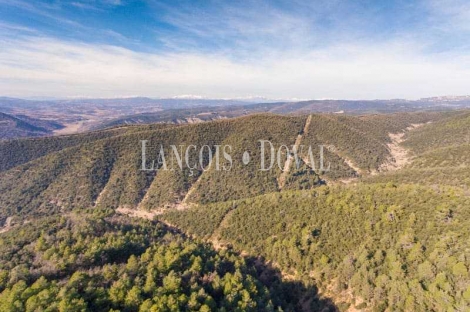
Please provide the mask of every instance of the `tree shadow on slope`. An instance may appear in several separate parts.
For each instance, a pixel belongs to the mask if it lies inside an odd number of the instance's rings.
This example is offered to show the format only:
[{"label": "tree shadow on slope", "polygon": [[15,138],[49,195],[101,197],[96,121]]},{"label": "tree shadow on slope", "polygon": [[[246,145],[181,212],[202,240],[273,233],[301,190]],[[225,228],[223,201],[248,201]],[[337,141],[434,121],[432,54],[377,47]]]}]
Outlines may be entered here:
[{"label": "tree shadow on slope", "polygon": [[[332,299],[320,296],[318,288],[314,285],[307,285],[301,281],[297,280],[290,280],[277,268],[261,256],[257,257],[248,255],[244,255],[238,251],[230,244],[221,244],[221,247],[240,257],[244,258],[247,267],[251,269],[251,274],[255,276],[269,291],[275,307],[282,307],[282,311],[288,311],[315,312],[320,311],[325,312],[332,311],[330,312],[343,310],[336,305]],[[178,228],[162,223],[167,230],[181,235],[186,238],[192,238]]]},{"label": "tree shadow on slope", "polygon": [[249,267],[253,267],[256,271],[257,277],[270,291],[275,305],[284,307],[284,311],[321,311],[325,312],[330,311],[339,311],[339,309],[331,299],[322,297],[319,294],[318,288],[313,285],[306,285],[300,281],[288,280],[286,278],[282,279],[282,273],[279,269],[274,267],[271,263],[267,262],[261,257],[246,256],[245,261]]}]

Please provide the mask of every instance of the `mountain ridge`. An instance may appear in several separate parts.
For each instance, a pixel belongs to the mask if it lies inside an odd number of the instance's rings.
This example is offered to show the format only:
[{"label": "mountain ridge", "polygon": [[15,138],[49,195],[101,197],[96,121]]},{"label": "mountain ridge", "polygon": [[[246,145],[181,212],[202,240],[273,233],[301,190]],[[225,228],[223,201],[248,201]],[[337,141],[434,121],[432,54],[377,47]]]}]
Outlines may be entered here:
[{"label": "mountain ridge", "polygon": [[[207,203],[252,196],[279,190],[278,180],[282,170],[276,166],[269,172],[259,172],[255,166],[260,160],[258,140],[270,139],[275,148],[284,145],[292,146],[299,133],[303,132],[307,116],[290,117],[268,114],[263,114],[183,126],[153,125],[100,131],[80,135],[8,142],[0,144],[0,154],[8,153],[8,149],[16,149],[17,153],[26,157],[12,159],[5,155],[3,164],[0,203],[3,208],[15,207],[26,214],[39,208],[56,210],[67,209],[79,206],[92,206],[100,195],[100,205],[117,208],[123,206],[136,207],[140,205],[147,209],[177,204],[183,199],[193,183],[197,180],[196,191],[188,198],[189,202]],[[321,173],[311,165],[301,161],[298,173],[294,171],[287,177],[287,188],[311,188],[322,180],[337,181],[359,174],[346,163],[351,161],[366,174],[377,170],[390,158],[388,133],[406,129],[410,124],[444,116],[438,113],[412,113],[384,116],[347,117],[330,115],[314,115],[308,131],[303,134],[303,144],[313,147],[313,158],[319,160],[319,145],[335,146],[336,150],[324,150],[325,161],[332,163],[332,171]],[[233,167],[231,171],[221,171],[196,169],[193,173],[187,167],[182,171],[162,171],[145,173],[140,171],[140,142],[145,138],[155,145],[149,149],[148,154],[157,155],[156,145],[162,144],[170,156],[169,146],[173,144],[187,146],[191,144],[215,146],[228,144],[232,146]],[[247,167],[240,161],[245,150],[250,152],[252,161]],[[80,190],[64,189],[72,180],[80,186]],[[366,128],[374,129],[374,136],[363,134]],[[300,159],[308,159],[308,151],[304,150],[300,155]],[[26,195],[19,202],[16,192]],[[390,124],[382,121],[387,118],[394,121]],[[45,144],[51,144],[48,152]],[[205,167],[210,159],[204,159]],[[287,158],[283,155],[283,164]]]}]

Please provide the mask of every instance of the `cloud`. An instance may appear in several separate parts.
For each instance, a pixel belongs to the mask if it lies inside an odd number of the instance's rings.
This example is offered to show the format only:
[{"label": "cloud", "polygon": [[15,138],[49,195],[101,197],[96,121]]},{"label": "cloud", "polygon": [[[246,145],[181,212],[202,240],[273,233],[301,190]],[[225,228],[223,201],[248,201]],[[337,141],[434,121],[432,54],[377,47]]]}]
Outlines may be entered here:
[{"label": "cloud", "polygon": [[109,5],[118,6],[124,5],[123,1],[121,0],[106,0],[102,1],[102,2]]},{"label": "cloud", "polygon": [[354,8],[349,1],[315,1],[316,5],[299,1],[293,1],[279,6],[267,1],[245,1],[240,3],[211,1],[205,6],[200,6],[184,1],[171,5],[159,3],[153,5],[152,10],[156,12],[157,19],[171,26],[167,29],[157,29],[158,39],[168,47],[204,51],[218,51],[234,57],[248,58],[252,56],[256,57],[269,51],[274,52],[278,50],[297,50],[302,49],[309,50],[314,47],[327,45],[332,42],[346,40],[351,41],[369,33],[369,28],[364,27],[364,21],[374,13],[364,11],[360,19],[347,13]]},{"label": "cloud", "polygon": [[53,3],[51,4],[42,2],[36,3],[31,1],[15,0],[0,0],[0,4],[3,5],[16,8],[29,14],[42,17],[55,22],[61,25],[65,25],[69,27],[82,28],[84,26],[80,23],[64,17],[60,15],[60,10],[61,8],[60,3]]},{"label": "cloud", "polygon": [[194,94],[209,97],[265,96],[275,98],[394,98],[399,97],[414,98],[442,94],[467,94],[470,77],[470,59],[465,56],[442,54],[424,57],[420,51],[420,46],[410,42],[394,41],[371,46],[339,44],[307,53],[287,52],[281,57],[268,55],[256,60],[234,60],[222,54],[192,53],[144,53],[109,45],[96,45],[64,41],[46,37],[25,37],[21,39],[2,39],[0,54],[0,94],[14,96],[104,96],[108,97],[137,95],[169,97],[185,94]]},{"label": "cloud", "polygon": [[4,34],[12,32],[19,33],[25,33],[34,34],[34,33],[38,34],[40,33],[36,30],[32,28],[20,25],[10,23],[2,22],[0,20],[0,34]]},{"label": "cloud", "polygon": [[105,0],[101,1],[91,0],[85,0],[83,1],[74,1],[70,3],[70,5],[81,9],[86,10],[99,11],[104,12],[106,7],[113,6],[120,6],[124,5],[123,1],[119,0]]},{"label": "cloud", "polygon": [[[468,14],[468,4],[463,0],[425,1],[396,1],[384,3],[361,1],[330,0],[308,1],[297,0],[269,2],[265,1],[222,2],[218,1],[197,2],[176,0],[169,5],[158,1],[147,1],[147,7],[126,8],[145,15],[143,25],[136,22],[134,31],[116,26],[110,8],[118,4],[123,11],[130,2],[108,0],[98,1],[77,0],[71,5],[47,5],[26,3],[22,0],[0,0],[0,2],[52,21],[54,26],[41,32],[33,28],[4,22],[0,26],[0,94],[15,96],[120,96],[139,95],[169,97],[185,94],[193,94],[208,97],[238,97],[261,96],[276,98],[414,98],[444,94],[467,94],[470,77]],[[100,18],[107,14],[104,24],[88,22],[79,18]],[[68,10],[82,10],[77,14],[63,14]],[[82,11],[97,9],[88,15]]]},{"label": "cloud", "polygon": [[438,28],[442,30],[449,31],[453,32],[458,31],[470,32],[470,3],[465,0],[433,0],[429,1],[428,5],[431,15],[430,17],[434,23],[436,23]]},{"label": "cloud", "polygon": [[71,6],[84,10],[100,11],[104,11],[103,9],[99,8],[92,3],[88,2],[80,2],[76,1],[70,3]]}]

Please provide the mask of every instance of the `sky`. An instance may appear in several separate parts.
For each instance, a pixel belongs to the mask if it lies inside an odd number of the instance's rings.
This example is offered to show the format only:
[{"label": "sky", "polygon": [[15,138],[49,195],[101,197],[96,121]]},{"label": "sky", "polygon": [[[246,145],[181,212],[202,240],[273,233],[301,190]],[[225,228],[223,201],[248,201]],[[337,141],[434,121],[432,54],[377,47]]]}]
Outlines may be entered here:
[{"label": "sky", "polygon": [[470,0],[385,1],[346,0],[306,1],[299,0],[243,1],[180,1],[84,0],[58,1],[0,0],[0,96],[25,97],[120,97],[143,96],[164,98],[182,96],[217,98],[324,99],[378,99],[401,98],[414,99],[433,96],[470,94]]}]

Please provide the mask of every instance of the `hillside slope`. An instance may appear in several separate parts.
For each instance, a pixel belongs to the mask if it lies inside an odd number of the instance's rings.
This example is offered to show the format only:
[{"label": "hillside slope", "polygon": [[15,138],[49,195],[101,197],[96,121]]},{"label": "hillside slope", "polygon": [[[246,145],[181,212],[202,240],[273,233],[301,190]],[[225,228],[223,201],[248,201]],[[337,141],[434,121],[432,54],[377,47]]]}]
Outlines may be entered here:
[{"label": "hillside slope", "polygon": [[275,311],[279,309],[291,311],[300,309],[302,302],[307,300],[312,309],[335,309],[333,303],[326,298],[317,298],[315,288],[304,288],[296,283],[282,280],[279,271],[254,258],[245,258],[231,251],[215,251],[211,245],[197,240],[192,240],[159,223],[145,220],[133,220],[127,217],[114,215],[108,210],[95,210],[39,219],[30,224],[26,231],[19,229],[0,235],[0,311],[149,311],[214,311]]},{"label": "hillside slope", "polygon": [[[314,281],[326,296],[330,296],[341,311],[445,311],[466,311],[470,305],[470,271],[469,191],[470,182],[468,131],[470,125],[467,112],[461,112],[404,132],[406,140],[401,144],[409,150],[410,162],[405,167],[389,172],[380,172],[357,179],[353,185],[323,186],[314,190],[274,193],[251,198],[199,206],[184,211],[172,210],[157,217],[183,230],[190,235],[203,238],[220,247],[231,248],[270,259],[286,274],[308,283]],[[365,116],[361,119],[342,120],[341,128],[332,126],[338,119],[332,119],[330,123],[322,122],[320,117],[311,119],[324,129],[343,129],[327,137],[328,141],[341,141],[347,126],[359,122],[353,129],[363,131],[362,136],[373,135],[375,140],[358,140],[364,149],[372,142],[387,141],[387,131],[396,132],[407,123],[401,124],[392,118]],[[367,162],[368,158],[344,148],[348,157]],[[331,132],[322,131],[312,137],[316,139]],[[372,133],[366,132],[367,128],[374,129]],[[343,140],[343,147],[349,141]]]},{"label": "hillside slope", "polygon": [[407,133],[404,138],[406,139],[401,145],[408,150],[413,157],[413,161],[406,166],[402,170],[365,179],[366,182],[384,182],[407,183],[417,183],[437,186],[441,185],[458,186],[468,192],[470,185],[470,171],[469,162],[470,140],[470,112],[463,112],[456,115],[452,115],[430,124],[425,125]]},{"label": "hillside slope", "polygon": [[468,197],[460,196],[451,190],[436,190],[426,187],[407,185],[402,186],[377,184],[351,187],[324,187],[311,191],[300,191],[269,194],[254,198],[203,206],[183,211],[170,211],[158,218],[182,229],[191,235],[207,239],[219,246],[229,246],[253,255],[260,255],[276,263],[284,272],[307,283],[314,281],[325,294],[331,296],[336,304],[344,309],[358,307],[373,311],[443,311],[448,310],[463,311],[470,305],[470,286],[468,278],[470,263],[469,243],[470,239],[470,201]]},{"label": "hillside slope", "polygon": [[[40,214],[96,205],[114,208],[121,207],[155,209],[177,205],[184,201],[200,203],[215,202],[254,196],[279,190],[279,178],[287,156],[284,149],[280,155],[280,164],[274,163],[272,170],[263,171],[257,170],[260,162],[259,140],[270,140],[276,153],[281,145],[292,146],[300,134],[302,138],[302,145],[311,146],[315,159],[319,159],[320,145],[336,145],[336,150],[325,150],[324,162],[334,164],[330,172],[322,172],[307,160],[309,155],[300,153],[304,165],[290,175],[287,189],[310,188],[320,183],[323,178],[332,181],[375,170],[391,156],[387,148],[388,132],[403,129],[412,124],[439,118],[440,114],[399,114],[389,116],[393,121],[387,124],[380,115],[368,117],[341,117],[330,115],[314,115],[306,129],[307,116],[289,117],[273,115],[255,115],[229,120],[178,126],[158,125],[118,128],[78,135],[34,140],[23,140],[8,142],[1,145],[0,153],[6,162],[2,166],[6,171],[0,173],[0,205],[3,217],[18,213],[23,215]],[[141,171],[141,140],[149,140],[148,155],[158,155],[160,145],[164,146],[165,155],[172,155],[171,145],[180,146],[183,150],[190,145],[211,146],[213,156],[215,145],[231,145],[233,163],[230,171],[215,171],[215,166],[205,169],[211,159],[206,156],[196,169],[147,171]],[[246,150],[252,159],[248,165],[243,165],[242,156]],[[194,163],[199,155],[194,151],[190,156],[190,163]],[[265,164],[269,163],[270,151],[265,153]],[[354,167],[358,167],[365,172],[355,172]]]},{"label": "hillside slope", "polygon": [[0,112],[0,140],[24,137],[34,137],[48,135],[52,134],[53,130],[59,129],[63,126],[58,123],[50,121],[36,119],[24,116],[16,116]]}]

